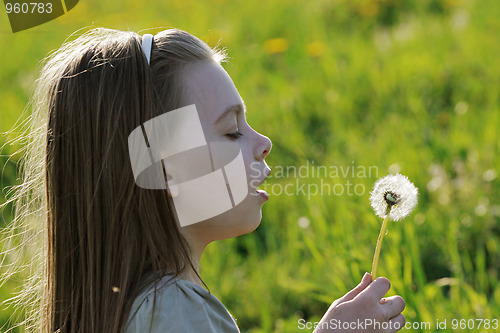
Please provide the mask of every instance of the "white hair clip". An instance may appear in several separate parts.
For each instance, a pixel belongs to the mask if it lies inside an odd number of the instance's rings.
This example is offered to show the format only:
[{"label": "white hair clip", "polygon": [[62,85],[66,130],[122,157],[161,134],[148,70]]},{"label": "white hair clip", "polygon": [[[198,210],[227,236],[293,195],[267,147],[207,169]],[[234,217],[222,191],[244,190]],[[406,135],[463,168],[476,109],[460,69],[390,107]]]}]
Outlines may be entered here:
[{"label": "white hair clip", "polygon": [[150,64],[150,61],[152,46],[154,36],[151,34],[144,34],[142,38],[142,42],[141,46],[144,53],[147,59],[148,65]]}]

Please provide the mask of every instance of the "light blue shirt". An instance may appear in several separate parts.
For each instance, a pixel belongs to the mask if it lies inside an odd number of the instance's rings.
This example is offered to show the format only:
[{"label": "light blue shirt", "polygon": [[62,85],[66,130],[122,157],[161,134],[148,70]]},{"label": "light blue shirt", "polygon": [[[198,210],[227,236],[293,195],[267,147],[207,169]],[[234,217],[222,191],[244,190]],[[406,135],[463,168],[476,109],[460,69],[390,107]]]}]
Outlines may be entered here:
[{"label": "light blue shirt", "polygon": [[156,301],[153,317],[154,286],[151,282],[135,299],[123,333],[146,333],[150,332],[157,333],[240,333],[236,321],[221,302],[204,288],[194,283],[178,278],[168,281],[172,276],[166,275],[157,284]]}]

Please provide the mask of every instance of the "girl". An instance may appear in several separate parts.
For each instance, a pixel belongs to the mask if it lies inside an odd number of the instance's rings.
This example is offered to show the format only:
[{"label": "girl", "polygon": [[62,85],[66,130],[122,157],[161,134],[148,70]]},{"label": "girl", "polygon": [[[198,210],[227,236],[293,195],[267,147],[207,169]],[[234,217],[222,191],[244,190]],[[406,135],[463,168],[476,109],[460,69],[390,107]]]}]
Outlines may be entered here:
[{"label": "girl", "polygon": [[[154,36],[142,37],[135,33],[103,29],[95,29],[64,45],[48,58],[39,78],[29,125],[24,164],[24,181],[16,193],[17,209],[12,230],[40,218],[44,225],[40,229],[40,252],[38,278],[31,279],[33,285],[20,297],[33,301],[33,310],[27,320],[28,327],[44,332],[239,332],[236,322],[219,300],[202,286],[206,286],[199,274],[199,262],[204,249],[210,242],[249,233],[260,224],[262,204],[268,199],[266,193],[257,189],[269,173],[265,158],[271,149],[271,141],[251,128],[245,119],[245,106],[231,79],[221,65],[224,55],[188,33],[174,29],[163,31]],[[243,173],[225,170],[223,191],[200,188],[201,200],[191,200],[188,212],[208,217],[188,224],[180,222],[179,198],[186,198],[186,187],[178,186],[181,168],[155,156],[153,149],[156,142],[145,140],[146,150],[161,169],[166,190],[156,190],[138,185],[136,152],[131,147],[131,133],[142,133],[146,139],[151,137],[148,121],[189,106],[194,110],[206,141],[228,143],[238,148],[244,167]],[[372,282],[369,274],[365,274],[360,284],[330,306],[315,332],[395,332],[404,325],[404,300],[399,296],[383,298],[390,287],[387,279],[379,278]],[[176,145],[188,144],[197,131],[174,126],[184,140],[167,142]],[[204,211],[228,198],[228,192],[232,205],[221,213],[206,215]],[[235,181],[245,184],[245,196],[238,201],[234,199],[238,191],[230,185]],[[367,318],[384,325],[359,327]],[[341,329],[333,323],[350,323]]]}]

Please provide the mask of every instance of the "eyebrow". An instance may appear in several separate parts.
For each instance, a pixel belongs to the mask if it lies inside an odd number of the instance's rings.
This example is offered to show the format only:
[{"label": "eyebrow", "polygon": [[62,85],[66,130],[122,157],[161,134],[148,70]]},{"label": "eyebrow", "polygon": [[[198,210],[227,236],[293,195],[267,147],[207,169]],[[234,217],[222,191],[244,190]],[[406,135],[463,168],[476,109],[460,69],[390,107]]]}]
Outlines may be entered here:
[{"label": "eyebrow", "polygon": [[237,115],[238,115],[243,112],[246,113],[246,106],[243,101],[243,103],[237,104],[227,107],[224,111],[217,119],[214,123],[214,125],[215,125],[222,121],[226,116],[232,112],[233,112]]}]

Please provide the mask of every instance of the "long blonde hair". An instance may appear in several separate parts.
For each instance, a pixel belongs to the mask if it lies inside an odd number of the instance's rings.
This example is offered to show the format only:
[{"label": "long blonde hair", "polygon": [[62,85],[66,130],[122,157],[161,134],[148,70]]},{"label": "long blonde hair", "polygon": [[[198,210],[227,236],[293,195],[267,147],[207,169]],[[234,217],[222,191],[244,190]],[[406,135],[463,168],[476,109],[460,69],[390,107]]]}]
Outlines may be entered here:
[{"label": "long blonde hair", "polygon": [[24,123],[26,131],[19,141],[23,144],[23,182],[13,188],[14,194],[8,203],[15,203],[15,216],[8,229],[11,234],[2,257],[4,282],[17,271],[27,256],[32,259],[25,288],[16,301],[29,303],[24,326],[30,331],[55,332],[119,332],[123,330],[133,300],[139,290],[139,282],[147,275],[160,276],[170,271],[177,275],[192,265],[189,246],[179,231],[171,201],[166,191],[146,190],[135,185],[129,158],[127,139],[132,130],[148,120],[179,107],[182,91],[182,68],[189,63],[208,59],[221,63],[226,55],[184,31],[172,29],[158,33],[154,39],[150,67],[141,49],[141,36],[135,33],[100,28],[92,30],[65,44],[46,59],[31,104],[32,113]]}]

